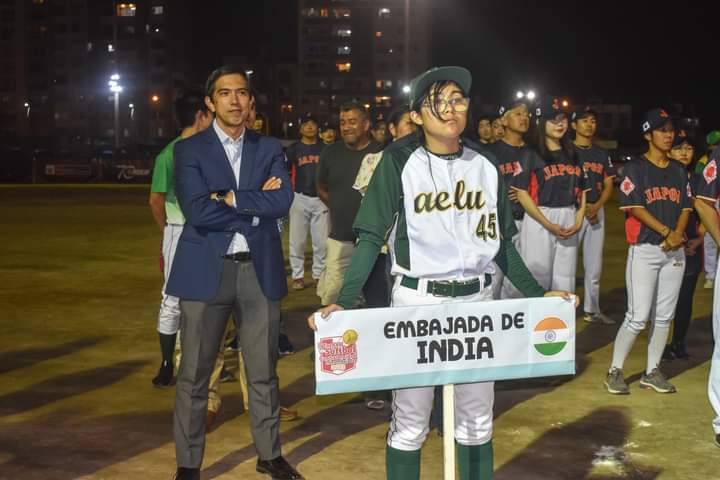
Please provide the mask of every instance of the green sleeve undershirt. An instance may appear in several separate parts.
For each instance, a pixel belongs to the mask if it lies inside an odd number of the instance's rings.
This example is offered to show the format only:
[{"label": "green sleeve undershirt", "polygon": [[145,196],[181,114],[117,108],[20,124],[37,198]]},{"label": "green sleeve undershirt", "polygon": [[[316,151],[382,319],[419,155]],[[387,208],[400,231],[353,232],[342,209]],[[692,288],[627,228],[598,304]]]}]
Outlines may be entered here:
[{"label": "green sleeve undershirt", "polygon": [[512,241],[503,239],[500,243],[500,248],[494,260],[497,265],[516,288],[526,297],[543,297],[546,291],[541,287],[528,269],[523,260],[520,256]]}]

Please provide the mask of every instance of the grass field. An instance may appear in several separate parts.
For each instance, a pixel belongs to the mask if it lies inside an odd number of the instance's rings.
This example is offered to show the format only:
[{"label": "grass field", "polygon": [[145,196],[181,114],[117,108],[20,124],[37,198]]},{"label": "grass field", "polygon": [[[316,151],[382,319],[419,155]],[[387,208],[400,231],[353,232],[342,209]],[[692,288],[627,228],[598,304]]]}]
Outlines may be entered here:
[{"label": "grass field", "polygon": [[[155,324],[162,280],[158,265],[161,234],[152,221],[146,201],[147,186],[60,186],[1,187],[0,192],[0,230],[3,244],[0,265],[0,423],[0,479],[167,479],[175,469],[171,427],[174,390],[154,390],[149,383],[159,363]],[[625,369],[631,377],[631,396],[609,396],[602,386],[617,326],[578,324],[578,374],[574,377],[505,382],[497,384],[495,435],[496,479],[720,479],[720,450],[713,445],[706,385],[709,366],[711,293],[700,286],[695,298],[695,317],[689,335],[690,360],[665,365],[679,393],[664,396],[641,390],[636,386],[645,361],[647,335],[639,338]],[[384,479],[384,441],[387,412],[370,412],[354,395],[313,396],[312,363],[308,355],[311,338],[303,319],[316,305],[317,299],[311,289],[291,293],[282,305],[292,340],[301,351],[280,360],[281,404],[300,410],[301,420],[282,424],[283,453],[309,479]],[[203,479],[266,478],[254,473],[255,455],[236,384],[222,384],[224,402],[217,429],[208,436]],[[620,321],[625,308],[624,269],[626,250],[620,215],[613,204],[607,210],[607,233],[601,303],[605,312]],[[441,439],[432,432],[423,452],[423,479],[441,479]]]}]

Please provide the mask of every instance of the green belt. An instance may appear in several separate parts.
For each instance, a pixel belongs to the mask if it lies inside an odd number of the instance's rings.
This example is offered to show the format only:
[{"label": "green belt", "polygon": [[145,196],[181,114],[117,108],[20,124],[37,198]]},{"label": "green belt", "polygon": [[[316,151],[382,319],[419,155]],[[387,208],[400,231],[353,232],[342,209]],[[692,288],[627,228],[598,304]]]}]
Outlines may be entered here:
[{"label": "green belt", "polygon": [[[477,293],[483,288],[489,286],[492,282],[492,275],[486,273],[484,276],[484,285],[481,287],[479,278],[461,282],[455,281],[427,281],[427,293],[437,296],[448,297],[456,297],[472,295]],[[418,278],[403,276],[400,283],[404,287],[417,290],[419,282]]]}]

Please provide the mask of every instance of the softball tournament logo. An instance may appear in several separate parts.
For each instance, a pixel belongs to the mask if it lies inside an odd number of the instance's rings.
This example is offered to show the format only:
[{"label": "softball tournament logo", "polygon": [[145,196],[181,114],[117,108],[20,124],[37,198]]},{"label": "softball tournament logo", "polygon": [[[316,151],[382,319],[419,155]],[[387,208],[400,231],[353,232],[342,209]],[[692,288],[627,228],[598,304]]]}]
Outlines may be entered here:
[{"label": "softball tournament logo", "polygon": [[329,337],[321,338],[319,342],[318,349],[322,372],[337,375],[341,375],[355,368],[357,364],[357,345],[358,333],[351,329],[344,332],[342,336],[338,337]]},{"label": "softball tournament logo", "polygon": [[565,322],[559,318],[555,317],[548,317],[538,323],[533,332],[533,343],[536,350],[541,354],[547,356],[555,355],[561,352],[565,347],[569,338],[569,331]]}]

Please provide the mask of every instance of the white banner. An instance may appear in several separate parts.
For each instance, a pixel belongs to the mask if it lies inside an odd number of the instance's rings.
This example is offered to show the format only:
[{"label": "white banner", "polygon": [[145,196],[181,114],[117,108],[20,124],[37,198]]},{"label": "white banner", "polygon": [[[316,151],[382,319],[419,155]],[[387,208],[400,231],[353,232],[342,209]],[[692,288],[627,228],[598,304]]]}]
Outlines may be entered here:
[{"label": "white banner", "polygon": [[315,353],[316,394],[327,394],[367,391],[571,374],[575,374],[575,303],[557,297],[506,300],[470,303],[450,303],[433,305],[353,310],[335,312],[326,320],[316,314]]}]

